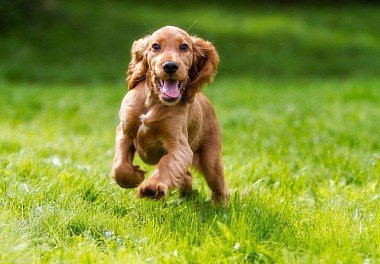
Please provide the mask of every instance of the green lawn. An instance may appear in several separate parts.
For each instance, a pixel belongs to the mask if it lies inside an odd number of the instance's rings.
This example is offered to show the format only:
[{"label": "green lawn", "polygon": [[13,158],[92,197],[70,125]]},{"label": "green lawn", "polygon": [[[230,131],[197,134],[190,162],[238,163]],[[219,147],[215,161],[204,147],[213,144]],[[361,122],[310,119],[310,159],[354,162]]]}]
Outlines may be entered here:
[{"label": "green lawn", "polygon": [[[378,19],[380,8],[365,6],[330,7],[268,6],[238,7],[211,5],[179,9],[179,3],[167,11],[178,11],[170,18],[164,13],[165,7],[151,4],[139,6],[117,2],[108,6],[105,1],[95,5],[69,1],[60,8],[66,23],[34,24],[34,34],[23,27],[0,38],[0,84],[0,263],[146,263],[373,263],[380,263],[380,31]],[[214,105],[222,128],[224,169],[231,196],[228,208],[214,207],[209,198],[210,194],[202,175],[194,174],[194,194],[182,199],[174,190],[165,201],[138,200],[135,190],[121,189],[109,178],[118,108],[126,89],[123,81],[131,41],[148,32],[144,23],[154,28],[167,24],[189,25],[199,19],[190,31],[214,41],[220,52],[222,63],[215,82],[204,90]],[[148,166],[137,160],[144,170],[152,171],[154,167]]]}]

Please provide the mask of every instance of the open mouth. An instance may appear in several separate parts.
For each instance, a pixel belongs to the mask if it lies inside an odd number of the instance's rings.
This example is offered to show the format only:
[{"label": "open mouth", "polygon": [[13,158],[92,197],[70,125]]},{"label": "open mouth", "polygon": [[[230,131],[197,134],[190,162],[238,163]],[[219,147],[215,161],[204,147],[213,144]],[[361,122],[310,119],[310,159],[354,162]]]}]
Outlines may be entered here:
[{"label": "open mouth", "polygon": [[171,102],[175,101],[179,99],[181,95],[180,91],[182,88],[183,83],[181,81],[173,80],[174,79],[163,80],[158,78],[157,77],[156,82],[160,90],[161,96],[163,100]]}]

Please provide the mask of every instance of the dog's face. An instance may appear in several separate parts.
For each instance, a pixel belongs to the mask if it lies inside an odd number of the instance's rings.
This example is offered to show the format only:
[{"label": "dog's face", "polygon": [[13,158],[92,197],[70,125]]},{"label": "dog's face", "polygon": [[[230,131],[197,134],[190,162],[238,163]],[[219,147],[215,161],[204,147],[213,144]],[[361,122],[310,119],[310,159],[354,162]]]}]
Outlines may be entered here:
[{"label": "dog's face", "polygon": [[178,102],[183,92],[188,80],[188,74],[193,61],[192,40],[190,36],[184,31],[180,29],[171,27],[165,27],[155,32],[149,39],[148,46],[147,60],[153,79],[152,85],[156,87],[157,94],[162,102],[166,104],[172,104]]},{"label": "dog's face", "polygon": [[163,104],[170,105],[178,104],[181,100],[191,102],[194,96],[204,84],[211,81],[215,73],[219,58],[215,48],[211,43],[199,38],[191,36],[186,32],[176,27],[168,26],[158,30],[151,35],[134,42],[132,49],[132,59],[129,65],[128,72],[128,80],[130,89],[134,88],[139,81],[146,80],[154,95],[158,97]]}]

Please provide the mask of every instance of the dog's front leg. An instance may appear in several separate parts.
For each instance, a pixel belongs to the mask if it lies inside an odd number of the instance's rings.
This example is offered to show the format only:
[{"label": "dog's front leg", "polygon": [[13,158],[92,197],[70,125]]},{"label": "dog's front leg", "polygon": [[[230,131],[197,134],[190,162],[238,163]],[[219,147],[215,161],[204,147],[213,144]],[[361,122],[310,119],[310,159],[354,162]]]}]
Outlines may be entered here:
[{"label": "dog's front leg", "polygon": [[116,129],[115,150],[115,154],[114,158],[111,172],[112,176],[115,180],[118,185],[124,188],[133,188],[138,186],[144,179],[144,171],[140,170],[139,167],[132,164],[135,152],[135,149],[133,145],[133,140],[129,134],[125,131],[123,129],[122,123],[120,123]]},{"label": "dog's front leg", "polygon": [[188,170],[191,165],[193,157],[193,153],[187,141],[187,137],[184,135],[180,138],[171,140],[166,144],[168,149],[168,154],[162,157],[159,162],[156,169],[153,173],[150,178],[146,179],[137,189],[139,197],[146,197],[154,199],[159,199],[165,196],[171,187],[182,188],[187,184],[186,179]]}]

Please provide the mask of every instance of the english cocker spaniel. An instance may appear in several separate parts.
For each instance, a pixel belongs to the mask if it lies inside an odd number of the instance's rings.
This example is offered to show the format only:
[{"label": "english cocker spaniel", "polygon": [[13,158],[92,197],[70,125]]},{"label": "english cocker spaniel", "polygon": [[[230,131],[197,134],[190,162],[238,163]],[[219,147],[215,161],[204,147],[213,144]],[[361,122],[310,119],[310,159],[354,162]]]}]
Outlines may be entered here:
[{"label": "english cocker spaniel", "polygon": [[[210,102],[200,91],[204,85],[211,82],[215,74],[220,59],[214,46],[209,42],[195,36],[191,36],[185,31],[179,28],[171,26],[166,26],[145,37],[134,42],[131,50],[132,58],[128,68],[127,77],[129,90],[122,101],[119,114],[120,122],[116,129],[116,138],[115,153],[111,173],[117,184],[124,188],[132,188],[137,187],[138,196],[156,199],[163,198],[171,187],[179,189],[182,195],[192,190],[192,175],[189,169],[191,164],[203,174],[212,193],[212,200],[217,203],[227,203],[228,193],[226,189],[221,158],[221,133],[215,112]],[[144,162],[148,164],[157,165],[151,176],[144,180],[144,171],[132,163],[136,151]]]}]

